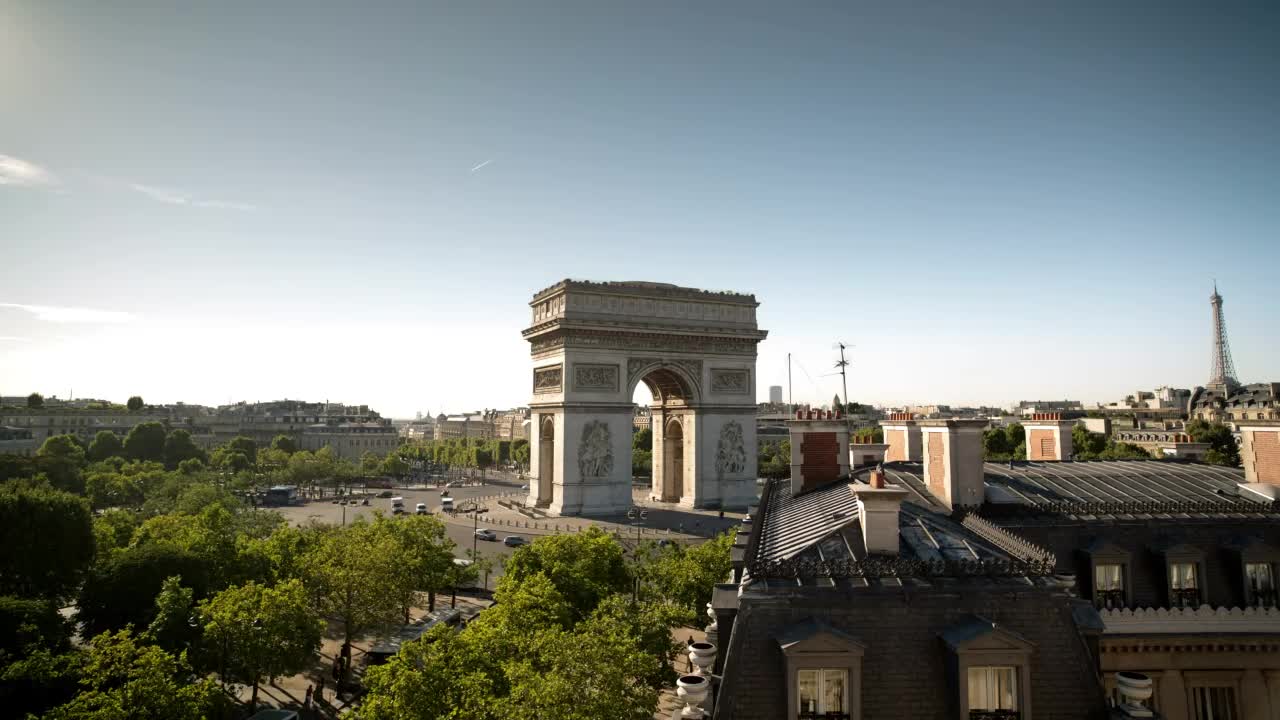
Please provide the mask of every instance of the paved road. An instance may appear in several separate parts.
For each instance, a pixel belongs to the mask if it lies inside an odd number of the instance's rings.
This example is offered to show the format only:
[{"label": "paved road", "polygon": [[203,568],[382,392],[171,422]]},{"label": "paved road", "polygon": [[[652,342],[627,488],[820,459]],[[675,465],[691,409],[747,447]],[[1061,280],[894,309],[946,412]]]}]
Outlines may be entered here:
[{"label": "paved road", "polygon": [[[337,504],[327,500],[315,500],[301,505],[277,508],[290,524],[303,524],[312,521],[335,524],[352,521],[359,516],[371,517],[374,510],[391,515],[391,500],[371,496],[370,506]],[[412,513],[417,503],[425,503],[431,512],[438,513],[440,505],[440,491],[436,489],[394,489],[393,495],[403,497],[406,509]],[[448,489],[451,495],[458,504],[472,498],[516,491],[519,487],[511,482]],[[446,534],[456,544],[455,556],[465,558],[473,546],[473,533],[471,524],[464,525],[446,521]],[[499,538],[498,542],[476,540],[475,547],[483,557],[508,556],[515,550],[500,542],[507,535],[518,533],[509,528],[495,528]],[[502,571],[496,567],[490,578],[491,583]],[[478,527],[487,527],[482,514]],[[371,490],[374,495],[381,491]]]}]

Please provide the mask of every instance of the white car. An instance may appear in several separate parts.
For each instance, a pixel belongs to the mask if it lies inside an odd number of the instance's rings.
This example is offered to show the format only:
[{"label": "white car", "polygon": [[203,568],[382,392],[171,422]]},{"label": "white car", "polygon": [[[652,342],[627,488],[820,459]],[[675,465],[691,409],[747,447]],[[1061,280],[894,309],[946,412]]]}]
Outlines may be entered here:
[{"label": "white car", "polygon": [[428,514],[428,509],[426,503],[417,503],[415,510],[416,514],[423,515]]},{"label": "white car", "polygon": [[493,530],[482,528],[475,530],[474,534],[476,538],[488,541],[497,541],[497,535]]}]

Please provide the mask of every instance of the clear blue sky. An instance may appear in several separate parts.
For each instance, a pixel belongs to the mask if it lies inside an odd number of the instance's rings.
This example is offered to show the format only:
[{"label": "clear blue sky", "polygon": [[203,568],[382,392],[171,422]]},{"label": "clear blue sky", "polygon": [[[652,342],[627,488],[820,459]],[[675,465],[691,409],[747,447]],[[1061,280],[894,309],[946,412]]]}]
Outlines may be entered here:
[{"label": "clear blue sky", "polygon": [[836,338],[855,345],[850,397],[867,402],[1007,403],[1030,398],[1114,399],[1140,387],[1202,384],[1209,374],[1209,292],[1220,283],[1241,380],[1280,380],[1276,270],[1280,265],[1280,3],[1078,2],[859,3],[839,2],[370,2],[330,11],[323,2],[0,1],[0,391],[213,403],[289,396],[366,403],[396,416],[527,402],[529,296],[563,277],[650,280],[756,293],[770,338],[760,347],[759,388],[786,383],[785,353],[796,354],[795,398],[825,403],[839,385],[828,373]]}]

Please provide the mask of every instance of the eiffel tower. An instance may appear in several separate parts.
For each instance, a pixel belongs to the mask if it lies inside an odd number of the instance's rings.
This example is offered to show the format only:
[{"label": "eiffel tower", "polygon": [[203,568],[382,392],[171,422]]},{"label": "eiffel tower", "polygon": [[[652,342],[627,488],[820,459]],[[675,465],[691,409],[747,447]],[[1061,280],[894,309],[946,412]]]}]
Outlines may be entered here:
[{"label": "eiffel tower", "polygon": [[1222,307],[1223,299],[1217,290],[1215,280],[1213,293],[1210,299],[1213,313],[1214,339],[1211,377],[1205,388],[1228,396],[1239,387],[1233,362],[1231,357]]}]

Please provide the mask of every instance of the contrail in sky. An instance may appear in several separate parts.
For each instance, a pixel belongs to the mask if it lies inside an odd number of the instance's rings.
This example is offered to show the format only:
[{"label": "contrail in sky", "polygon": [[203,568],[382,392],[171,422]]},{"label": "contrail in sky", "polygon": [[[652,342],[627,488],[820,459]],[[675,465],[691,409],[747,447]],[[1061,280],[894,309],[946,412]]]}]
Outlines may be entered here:
[{"label": "contrail in sky", "polygon": [[493,159],[489,159],[471,168],[469,172],[473,173],[481,169],[491,163]]}]

